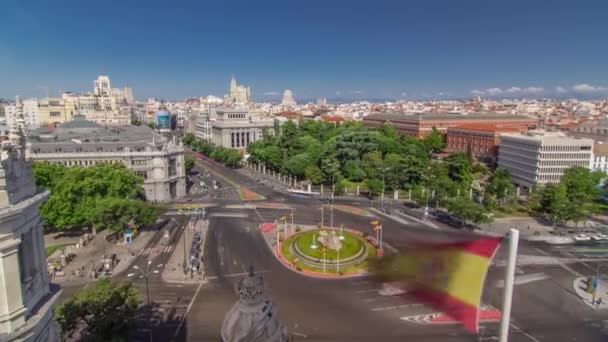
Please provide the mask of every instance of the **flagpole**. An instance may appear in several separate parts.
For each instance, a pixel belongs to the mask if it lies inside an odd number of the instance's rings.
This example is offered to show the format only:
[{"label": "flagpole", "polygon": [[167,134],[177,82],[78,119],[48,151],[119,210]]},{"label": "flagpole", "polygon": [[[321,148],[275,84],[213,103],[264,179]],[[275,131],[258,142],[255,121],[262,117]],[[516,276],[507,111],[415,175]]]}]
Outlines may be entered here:
[{"label": "flagpole", "polygon": [[515,229],[510,229],[509,238],[509,250],[508,261],[505,273],[502,312],[500,326],[499,342],[507,342],[508,340],[510,320],[512,300],[514,279],[519,237],[519,230]]}]

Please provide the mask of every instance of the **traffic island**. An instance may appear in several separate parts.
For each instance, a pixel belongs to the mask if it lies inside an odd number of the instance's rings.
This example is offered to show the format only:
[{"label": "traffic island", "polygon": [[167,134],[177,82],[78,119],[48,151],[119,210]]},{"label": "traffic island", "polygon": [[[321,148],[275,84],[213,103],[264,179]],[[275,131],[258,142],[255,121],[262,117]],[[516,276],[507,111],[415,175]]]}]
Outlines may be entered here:
[{"label": "traffic island", "polygon": [[324,228],[322,229],[308,229],[294,234],[282,240],[279,250],[279,260],[293,270],[312,276],[331,278],[361,275],[366,273],[369,259],[377,256],[377,249],[357,231],[348,229],[336,229]]}]

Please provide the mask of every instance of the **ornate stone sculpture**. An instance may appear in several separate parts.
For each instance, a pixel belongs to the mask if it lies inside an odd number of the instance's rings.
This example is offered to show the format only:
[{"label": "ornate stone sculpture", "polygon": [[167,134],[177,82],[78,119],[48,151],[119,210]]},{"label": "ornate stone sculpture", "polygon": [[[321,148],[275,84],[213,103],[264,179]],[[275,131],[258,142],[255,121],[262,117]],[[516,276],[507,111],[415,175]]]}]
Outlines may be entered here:
[{"label": "ornate stone sculpture", "polygon": [[274,342],[287,341],[287,330],[278,319],[276,306],[264,292],[264,280],[262,276],[255,274],[253,266],[251,266],[248,274],[236,285],[236,289],[239,299],[227,314],[224,320],[221,331],[221,337],[223,342]]}]

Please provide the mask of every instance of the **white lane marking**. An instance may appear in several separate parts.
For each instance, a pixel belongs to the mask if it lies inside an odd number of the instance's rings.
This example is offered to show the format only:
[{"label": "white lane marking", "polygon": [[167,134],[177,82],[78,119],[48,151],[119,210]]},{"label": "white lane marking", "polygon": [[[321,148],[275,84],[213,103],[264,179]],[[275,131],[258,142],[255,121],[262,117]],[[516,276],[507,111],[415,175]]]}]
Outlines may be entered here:
[{"label": "white lane marking", "polygon": [[[225,275],[224,274],[223,278],[238,277],[244,276],[250,273],[246,272],[243,272],[241,273],[236,273]],[[260,271],[256,270],[255,272],[256,274],[267,273],[271,272],[270,270],[266,270]],[[208,276],[207,279],[215,279],[220,278],[217,276]]]},{"label": "white lane marking", "polygon": [[264,219],[263,218],[257,209],[256,207],[254,210],[257,215],[262,223],[263,221],[264,223]]},{"label": "white lane marking", "polygon": [[417,307],[425,305],[421,303],[415,303],[413,304],[406,304],[394,306],[381,307],[373,308],[372,307],[371,311],[382,311],[399,309],[413,307]]},{"label": "white lane marking", "polygon": [[[574,275],[578,277],[582,277],[582,275],[570,267],[566,265],[560,261],[558,261],[558,265],[573,275]],[[550,254],[537,247],[535,249],[540,253],[546,255],[550,255]]]},{"label": "white lane marking", "polygon": [[294,336],[305,338],[307,338],[307,335],[302,333],[294,332],[291,334]]},{"label": "white lane marking", "polygon": [[525,336],[529,338],[531,340],[535,342],[540,342],[538,339],[528,333],[524,331],[520,328],[515,325],[516,324],[511,323],[510,326],[514,328],[516,330],[521,333]]},{"label": "white lane marking", "polygon": [[200,282],[195,293],[186,310],[186,311],[181,319],[179,324],[171,340],[171,341],[175,341],[187,316],[191,309],[193,304],[197,297],[202,287],[203,283],[204,282]]},{"label": "white lane marking", "polygon": [[[550,277],[548,275],[542,272],[531,274],[525,275],[515,276],[514,283],[516,285],[521,285],[543,280],[547,279]],[[496,287],[503,288],[504,286],[504,280],[500,280],[496,282]]]}]

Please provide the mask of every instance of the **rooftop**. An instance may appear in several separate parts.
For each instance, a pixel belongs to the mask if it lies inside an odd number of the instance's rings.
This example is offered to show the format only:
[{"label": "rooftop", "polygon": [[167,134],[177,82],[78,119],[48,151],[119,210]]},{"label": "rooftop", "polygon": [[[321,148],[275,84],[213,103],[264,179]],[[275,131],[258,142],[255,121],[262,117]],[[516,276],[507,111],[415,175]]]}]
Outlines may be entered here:
[{"label": "rooftop", "polygon": [[408,114],[400,113],[375,113],[364,117],[364,119],[375,119],[392,121],[405,120],[411,121],[412,120],[418,121],[431,120],[481,120],[504,119],[524,119],[537,120],[530,116],[519,114],[512,115],[510,114],[493,113],[473,114],[449,113],[440,113],[436,114],[432,113],[412,113]]},{"label": "rooftop", "polygon": [[494,132],[505,132],[503,133],[512,132],[521,132],[520,128],[514,127],[509,127],[498,124],[492,123],[472,123],[468,124],[465,124],[454,127],[448,129],[464,129],[477,131]]}]

